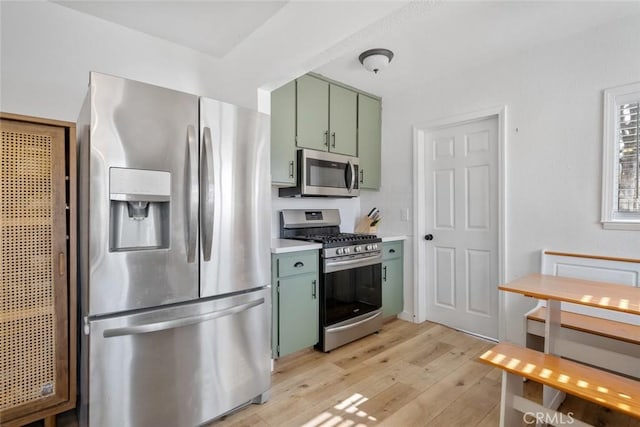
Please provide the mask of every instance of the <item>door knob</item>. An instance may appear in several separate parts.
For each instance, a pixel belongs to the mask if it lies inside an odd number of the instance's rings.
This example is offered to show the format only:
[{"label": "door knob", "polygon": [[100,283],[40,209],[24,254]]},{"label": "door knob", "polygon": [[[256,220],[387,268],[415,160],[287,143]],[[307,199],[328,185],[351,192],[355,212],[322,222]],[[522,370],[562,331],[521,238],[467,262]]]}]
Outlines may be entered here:
[{"label": "door knob", "polygon": [[433,236],[432,234],[428,234],[424,236],[424,239],[428,241],[429,241],[433,240]]}]

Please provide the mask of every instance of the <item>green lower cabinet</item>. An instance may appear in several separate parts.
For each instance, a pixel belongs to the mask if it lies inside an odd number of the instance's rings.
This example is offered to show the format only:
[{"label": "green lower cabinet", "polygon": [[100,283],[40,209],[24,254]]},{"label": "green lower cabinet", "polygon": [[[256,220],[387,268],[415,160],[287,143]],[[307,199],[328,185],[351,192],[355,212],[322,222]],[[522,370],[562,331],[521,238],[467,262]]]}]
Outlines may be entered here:
[{"label": "green lower cabinet", "polygon": [[317,293],[317,275],[309,274],[298,277],[282,278],[278,281],[279,317],[279,330],[278,355],[281,356],[292,353],[298,350],[315,345],[318,341],[318,324],[319,318]]},{"label": "green lower cabinet", "polygon": [[272,354],[273,358],[281,357],[307,347],[311,347],[318,342],[319,334],[318,271],[318,251],[302,251],[286,254],[272,255],[272,293],[273,297],[272,332]]},{"label": "green lower cabinet", "polygon": [[382,281],[382,295],[383,317],[398,315],[403,309],[403,270],[402,241],[397,242],[383,243]]}]

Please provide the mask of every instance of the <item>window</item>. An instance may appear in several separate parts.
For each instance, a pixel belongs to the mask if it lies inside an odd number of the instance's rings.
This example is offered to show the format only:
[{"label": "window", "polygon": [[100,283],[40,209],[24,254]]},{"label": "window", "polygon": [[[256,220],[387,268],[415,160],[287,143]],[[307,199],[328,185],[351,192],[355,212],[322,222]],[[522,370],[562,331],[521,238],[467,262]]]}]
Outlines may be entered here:
[{"label": "window", "polygon": [[640,111],[640,82],[606,90],[604,91],[603,180],[602,222],[604,228],[634,230],[640,230]]}]

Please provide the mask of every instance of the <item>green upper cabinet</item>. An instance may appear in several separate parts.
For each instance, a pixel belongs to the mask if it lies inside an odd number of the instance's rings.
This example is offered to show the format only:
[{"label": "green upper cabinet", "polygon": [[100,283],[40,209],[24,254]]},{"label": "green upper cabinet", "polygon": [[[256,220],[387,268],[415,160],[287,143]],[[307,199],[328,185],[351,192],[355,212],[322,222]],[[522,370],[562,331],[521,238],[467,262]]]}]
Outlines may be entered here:
[{"label": "green upper cabinet", "polygon": [[360,172],[360,188],[375,189],[379,189],[380,185],[381,155],[381,104],[380,100],[358,93],[358,152]]},{"label": "green upper cabinet", "polygon": [[295,141],[296,135],[296,82],[293,81],[275,90],[271,94],[271,166],[272,182],[278,184],[291,185],[295,185],[296,181],[296,145]]},{"label": "green upper cabinet", "polygon": [[329,94],[330,103],[329,108],[330,144],[329,151],[341,154],[353,156],[357,156],[357,99],[358,95],[356,92],[331,84]]},{"label": "green upper cabinet", "polygon": [[272,183],[279,186],[294,186],[298,179],[297,150],[303,148],[332,152],[340,154],[359,157],[360,175],[359,173],[360,188],[371,189],[380,189],[381,102],[378,98],[361,93],[357,90],[337,82],[333,82],[317,75],[307,74],[271,92],[271,163]]},{"label": "green upper cabinet", "polygon": [[297,88],[297,101],[295,118],[297,121],[297,146],[300,148],[306,148],[327,151],[329,144],[329,83],[309,75],[304,75],[296,80]]},{"label": "green upper cabinet", "polygon": [[357,156],[357,93],[353,91],[330,83],[310,75],[305,75],[297,79],[297,104],[296,109],[297,131],[297,147],[333,152],[353,156]]}]

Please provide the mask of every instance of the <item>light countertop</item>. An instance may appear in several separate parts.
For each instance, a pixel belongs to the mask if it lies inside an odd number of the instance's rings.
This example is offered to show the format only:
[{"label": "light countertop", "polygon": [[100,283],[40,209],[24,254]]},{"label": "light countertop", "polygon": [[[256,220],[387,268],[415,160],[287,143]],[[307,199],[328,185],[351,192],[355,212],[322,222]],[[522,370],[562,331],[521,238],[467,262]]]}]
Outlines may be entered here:
[{"label": "light countertop", "polygon": [[406,235],[390,235],[388,236],[379,236],[382,240],[383,243],[386,242],[398,241],[405,240],[408,238]]},{"label": "light countertop", "polygon": [[300,240],[274,238],[271,242],[271,253],[276,254],[294,252],[308,250],[316,250],[321,248],[323,246],[319,243],[302,241]]}]

